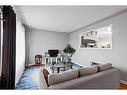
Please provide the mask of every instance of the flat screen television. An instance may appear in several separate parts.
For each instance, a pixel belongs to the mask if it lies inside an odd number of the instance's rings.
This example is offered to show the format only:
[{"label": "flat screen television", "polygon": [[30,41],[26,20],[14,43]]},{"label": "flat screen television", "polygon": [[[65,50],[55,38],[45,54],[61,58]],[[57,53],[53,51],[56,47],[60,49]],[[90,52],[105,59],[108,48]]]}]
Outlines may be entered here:
[{"label": "flat screen television", "polygon": [[48,55],[49,53],[50,57],[57,57],[59,52],[59,50],[48,50]]}]

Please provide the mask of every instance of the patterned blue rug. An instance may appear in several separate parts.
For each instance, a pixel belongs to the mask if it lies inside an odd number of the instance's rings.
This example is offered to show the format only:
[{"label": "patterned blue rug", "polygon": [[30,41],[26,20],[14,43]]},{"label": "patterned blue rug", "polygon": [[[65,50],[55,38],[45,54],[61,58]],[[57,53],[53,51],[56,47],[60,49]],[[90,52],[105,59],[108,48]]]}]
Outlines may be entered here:
[{"label": "patterned blue rug", "polygon": [[[26,69],[25,69],[20,79],[19,80],[19,81],[16,86],[16,89],[27,89],[25,90],[30,89],[35,90],[39,89],[39,73],[42,67],[30,67]],[[76,64],[74,64],[73,67],[73,69],[77,69],[83,67]]]}]

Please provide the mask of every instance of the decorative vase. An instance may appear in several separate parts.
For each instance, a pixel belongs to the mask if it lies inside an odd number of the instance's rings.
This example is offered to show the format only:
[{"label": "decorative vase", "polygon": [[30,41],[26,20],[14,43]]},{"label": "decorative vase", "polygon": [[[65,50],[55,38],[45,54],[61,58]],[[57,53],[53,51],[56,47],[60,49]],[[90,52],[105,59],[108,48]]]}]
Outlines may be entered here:
[{"label": "decorative vase", "polygon": [[71,62],[71,58],[72,54],[68,53],[67,56],[68,54],[68,62]]}]

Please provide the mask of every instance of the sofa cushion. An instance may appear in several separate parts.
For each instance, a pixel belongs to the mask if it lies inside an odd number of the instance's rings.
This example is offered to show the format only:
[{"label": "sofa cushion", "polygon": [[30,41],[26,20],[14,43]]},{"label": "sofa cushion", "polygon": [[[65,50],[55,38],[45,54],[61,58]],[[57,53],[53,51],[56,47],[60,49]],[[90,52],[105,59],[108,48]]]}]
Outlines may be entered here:
[{"label": "sofa cushion", "polygon": [[98,69],[98,66],[90,66],[86,68],[80,68],[79,71],[79,76],[83,76],[92,74],[97,73]]},{"label": "sofa cushion", "polygon": [[100,71],[102,71],[107,70],[112,68],[112,64],[111,63],[107,63],[107,64],[98,65],[99,72]]},{"label": "sofa cushion", "polygon": [[48,77],[48,85],[50,86],[54,84],[55,84],[66,81],[74,79],[78,77],[78,70],[73,70],[69,71],[66,71],[62,73],[54,74],[49,74]]}]

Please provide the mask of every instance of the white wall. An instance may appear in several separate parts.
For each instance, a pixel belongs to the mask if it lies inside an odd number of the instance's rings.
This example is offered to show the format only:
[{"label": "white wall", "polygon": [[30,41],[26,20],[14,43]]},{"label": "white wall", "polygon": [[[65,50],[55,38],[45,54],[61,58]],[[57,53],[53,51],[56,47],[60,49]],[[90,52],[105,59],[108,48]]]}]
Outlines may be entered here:
[{"label": "white wall", "polygon": [[45,31],[33,29],[30,29],[26,31],[26,43],[27,41],[26,46],[27,44],[26,49],[27,54],[26,55],[27,63],[29,64],[33,64],[35,63],[34,60],[35,55],[39,54],[44,55],[46,51],[47,52],[50,49],[56,49],[63,50],[69,42],[69,34],[65,33],[56,32],[50,31]]},{"label": "white wall", "polygon": [[[76,49],[76,53],[74,54],[72,59],[73,61],[83,65],[85,66],[90,64],[91,61],[101,62],[104,63],[108,63],[108,62],[112,63],[114,67],[116,67],[120,69],[122,73],[121,76],[122,79],[127,81],[127,13],[125,13],[120,15],[109,19],[99,23],[91,26],[87,28],[81,30],[75,31],[77,32],[70,33],[70,44]],[[109,24],[113,24],[114,31],[113,36],[113,49],[80,49],[79,46],[79,34],[86,31],[92,30],[98,28],[100,28],[104,26],[109,25]]]},{"label": "white wall", "polygon": [[16,71],[15,84],[17,83],[22,74],[24,70],[25,64],[25,30],[19,20],[17,20],[16,23]]}]

